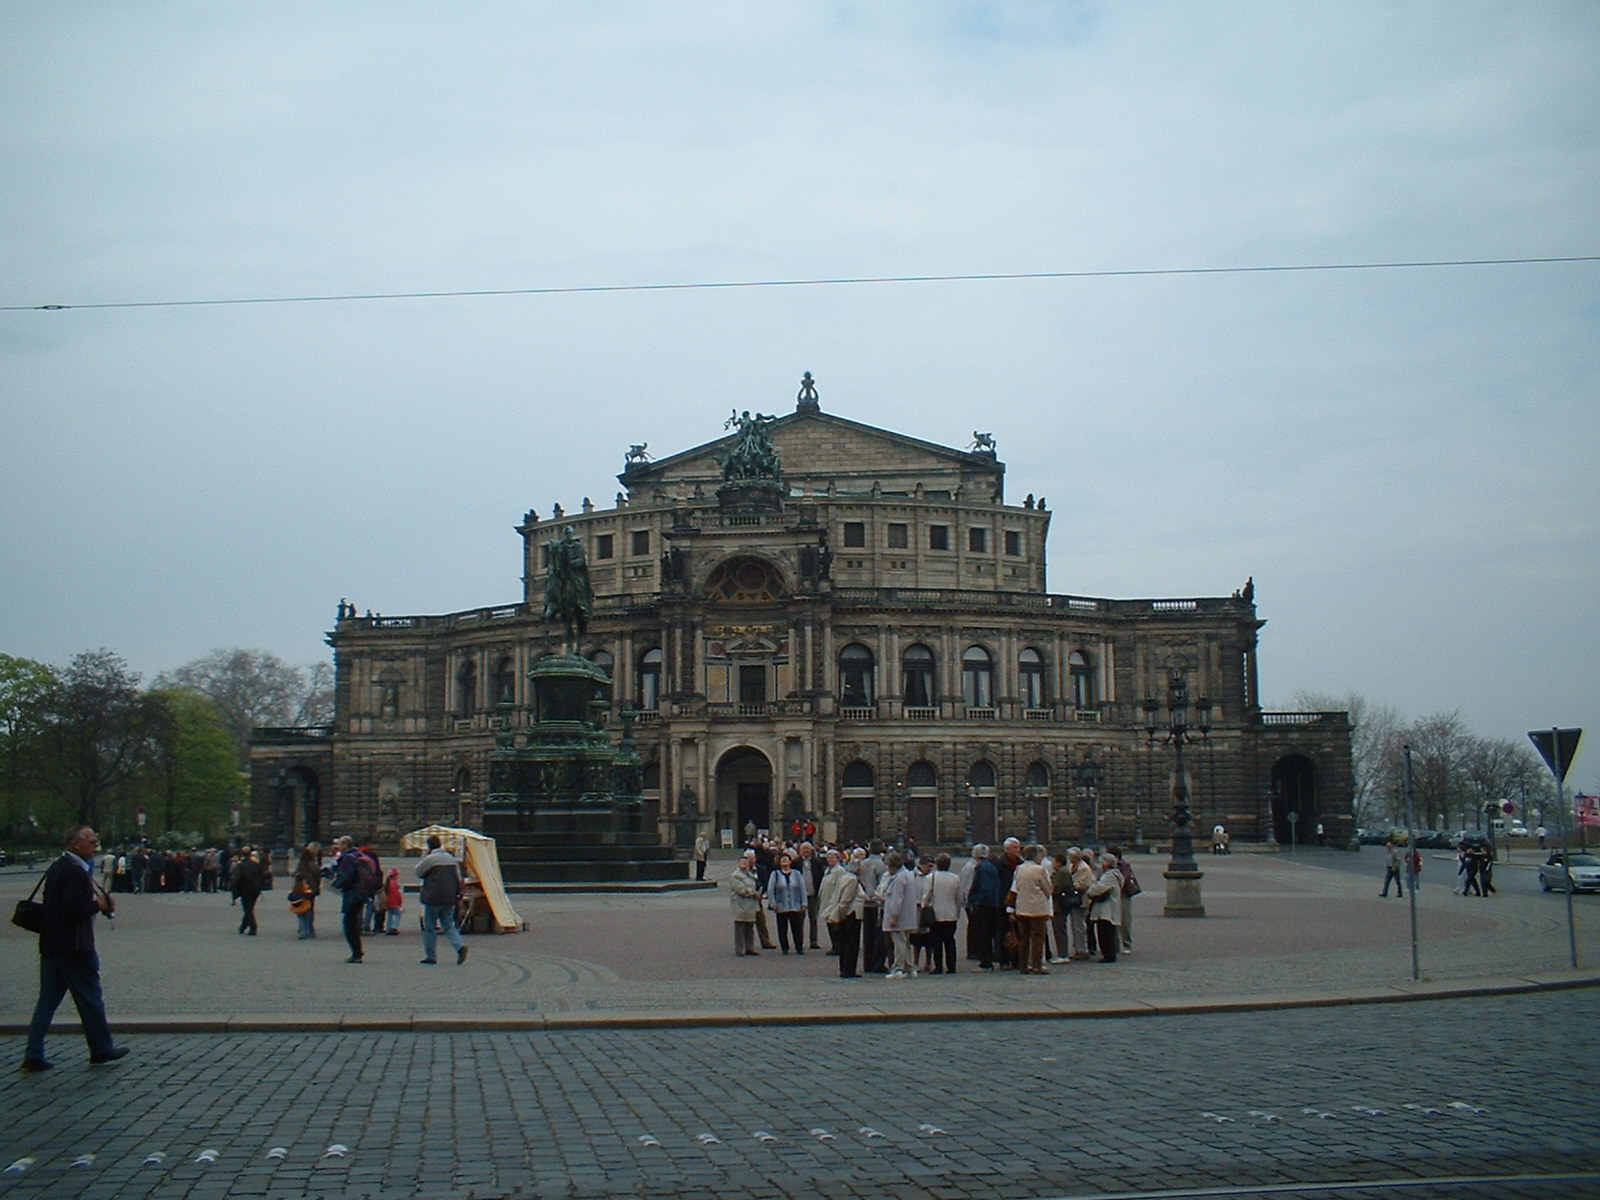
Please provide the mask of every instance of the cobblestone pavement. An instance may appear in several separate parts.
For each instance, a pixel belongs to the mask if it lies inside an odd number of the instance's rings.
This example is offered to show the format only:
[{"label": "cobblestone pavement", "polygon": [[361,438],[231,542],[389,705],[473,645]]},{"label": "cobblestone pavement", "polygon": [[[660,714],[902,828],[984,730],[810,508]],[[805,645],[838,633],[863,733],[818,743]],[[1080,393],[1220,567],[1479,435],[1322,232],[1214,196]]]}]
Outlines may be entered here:
[{"label": "cobblestone pavement", "polygon": [[[470,938],[467,964],[421,967],[417,932],[370,939],[367,963],[347,966],[331,910],[316,941],[298,942],[278,892],[263,897],[261,937],[240,937],[226,896],[127,897],[100,940],[113,1028],[134,1054],[114,1066],[89,1068],[68,1006],[48,1045],[58,1070],[28,1075],[14,1069],[36,988],[34,940],[7,925],[0,932],[0,1024],[12,1056],[0,1073],[0,1200],[16,1197],[518,1197],[984,1197],[1241,1196],[1534,1198],[1600,1196],[1600,1153],[1592,1136],[1595,970],[1570,967],[1565,901],[1504,870],[1501,896],[1468,900],[1425,885],[1418,900],[1420,983],[1411,982],[1410,904],[1377,898],[1377,879],[1340,858],[1303,854],[1204,861],[1206,920],[1161,919],[1160,861],[1143,863],[1134,955],[1115,966],[1071,963],[1044,979],[1003,973],[844,982],[824,954],[734,959],[726,893],[517,897],[528,932]],[[1581,964],[1600,934],[1600,897],[1576,898]],[[0,906],[10,906],[36,875],[0,873]],[[1552,1085],[1567,1062],[1579,1083]]]},{"label": "cobblestone pavement", "polygon": [[[1600,1152],[1593,1135],[1593,1074],[1569,1088],[1552,1084],[1563,1062],[1587,1073],[1600,1051],[1589,990],[1390,1006],[1175,1015],[1138,1020],[895,1023],[541,1032],[168,1034],[138,1036],[136,1057],[103,1069],[72,1062],[44,1074],[1,1073],[0,1198],[562,1197],[1034,1197],[1170,1195],[1305,1196],[1575,1197],[1600,1195]],[[1498,1180],[1493,1185],[1445,1184],[1449,1178]]]}]

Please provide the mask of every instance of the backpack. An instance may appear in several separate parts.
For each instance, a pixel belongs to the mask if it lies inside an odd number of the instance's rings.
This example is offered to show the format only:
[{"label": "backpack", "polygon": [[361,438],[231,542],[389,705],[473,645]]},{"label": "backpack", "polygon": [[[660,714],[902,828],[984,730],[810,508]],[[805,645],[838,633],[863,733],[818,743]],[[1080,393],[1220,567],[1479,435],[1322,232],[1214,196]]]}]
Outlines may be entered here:
[{"label": "backpack", "polygon": [[352,850],[356,857],[353,879],[353,890],[358,894],[365,897],[371,897],[378,891],[381,883],[378,866],[369,854],[359,850]]}]

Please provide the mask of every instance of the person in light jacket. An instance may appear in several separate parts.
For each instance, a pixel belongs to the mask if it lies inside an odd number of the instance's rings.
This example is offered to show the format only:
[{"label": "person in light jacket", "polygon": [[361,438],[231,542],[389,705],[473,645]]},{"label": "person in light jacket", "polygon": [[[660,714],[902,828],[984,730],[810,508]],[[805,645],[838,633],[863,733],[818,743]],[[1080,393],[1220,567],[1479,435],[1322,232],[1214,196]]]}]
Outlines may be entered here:
[{"label": "person in light jacket", "polygon": [[1044,965],[1046,942],[1046,928],[1053,911],[1053,902],[1050,874],[1043,865],[1044,849],[1041,845],[1031,844],[1023,848],[1023,860],[1016,868],[1012,882],[1015,899],[1014,909],[1017,922],[1018,940],[1017,962],[1019,974],[1048,974],[1048,969]]},{"label": "person in light jacket", "polygon": [[933,923],[931,929],[930,974],[956,973],[956,940],[955,933],[962,907],[960,877],[951,870],[952,861],[949,854],[941,853],[935,861],[935,870],[924,879],[926,889],[923,902],[925,907],[932,907]]},{"label": "person in light jacket", "polygon": [[894,959],[886,978],[915,977],[917,973],[912,956],[911,935],[918,927],[918,886],[916,872],[896,853],[891,853],[886,860],[887,872],[879,889],[883,897],[882,930],[892,938]]},{"label": "person in light jacket", "polygon": [[804,872],[795,869],[791,855],[787,851],[779,855],[777,866],[767,880],[767,899],[776,916],[778,942],[783,954],[788,955],[791,934],[794,942],[795,954],[804,956],[805,951],[805,918],[807,906],[807,889]]},{"label": "person in light jacket", "polygon": [[1114,855],[1102,854],[1099,859],[1100,876],[1085,892],[1084,899],[1089,905],[1088,920],[1095,925],[1096,942],[1101,956],[1099,961],[1103,963],[1116,963],[1120,940],[1122,875]]},{"label": "person in light jacket", "polygon": [[756,923],[762,904],[760,889],[756,869],[755,850],[747,849],[728,878],[734,927],[735,956],[760,954],[756,947]]},{"label": "person in light jacket", "polygon": [[819,896],[819,908],[821,917],[828,927],[839,957],[839,975],[844,979],[860,978],[859,961],[862,922],[865,906],[865,897],[858,875],[845,866],[838,851],[830,850],[827,855],[828,866]]}]

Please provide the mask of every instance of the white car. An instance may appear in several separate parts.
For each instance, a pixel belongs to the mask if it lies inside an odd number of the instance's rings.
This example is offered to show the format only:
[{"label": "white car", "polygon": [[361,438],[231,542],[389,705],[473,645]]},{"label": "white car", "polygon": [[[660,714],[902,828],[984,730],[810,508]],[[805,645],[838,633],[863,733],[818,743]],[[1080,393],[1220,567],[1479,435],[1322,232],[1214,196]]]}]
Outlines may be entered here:
[{"label": "white car", "polygon": [[1512,821],[1506,831],[1508,836],[1513,837],[1527,837],[1531,836],[1530,832],[1526,826],[1522,821]]},{"label": "white car", "polygon": [[1550,855],[1549,861],[1539,867],[1540,886],[1545,892],[1566,890],[1566,871],[1570,869],[1573,892],[1600,891],[1600,855],[1582,852],[1573,852],[1566,855],[1568,862],[1564,868],[1562,861],[1563,855],[1559,852]]}]

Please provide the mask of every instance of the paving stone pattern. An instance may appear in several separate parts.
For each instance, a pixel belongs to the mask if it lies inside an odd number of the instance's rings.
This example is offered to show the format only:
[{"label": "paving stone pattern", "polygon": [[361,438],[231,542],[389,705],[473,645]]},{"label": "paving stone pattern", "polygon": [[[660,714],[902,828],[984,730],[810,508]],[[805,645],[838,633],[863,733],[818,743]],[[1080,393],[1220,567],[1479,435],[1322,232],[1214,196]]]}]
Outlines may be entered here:
[{"label": "paving stone pattern", "polygon": [[[142,1035],[126,1061],[104,1069],[66,1060],[52,1073],[0,1075],[0,1165],[34,1160],[0,1176],[0,1200],[24,1197],[553,1197],[1042,1197],[1126,1194],[1162,1189],[1237,1188],[1357,1180],[1374,1186],[1331,1196],[1396,1195],[1380,1181],[1583,1172],[1586,1181],[1449,1188],[1449,1196],[1580,1196],[1600,1194],[1600,1150],[1592,1134],[1597,1050],[1592,991],[1585,989],[1412,1004],[1124,1019],[524,1032]],[[1553,1066],[1575,1063],[1581,1082],[1566,1093],[1549,1085]]]}]

